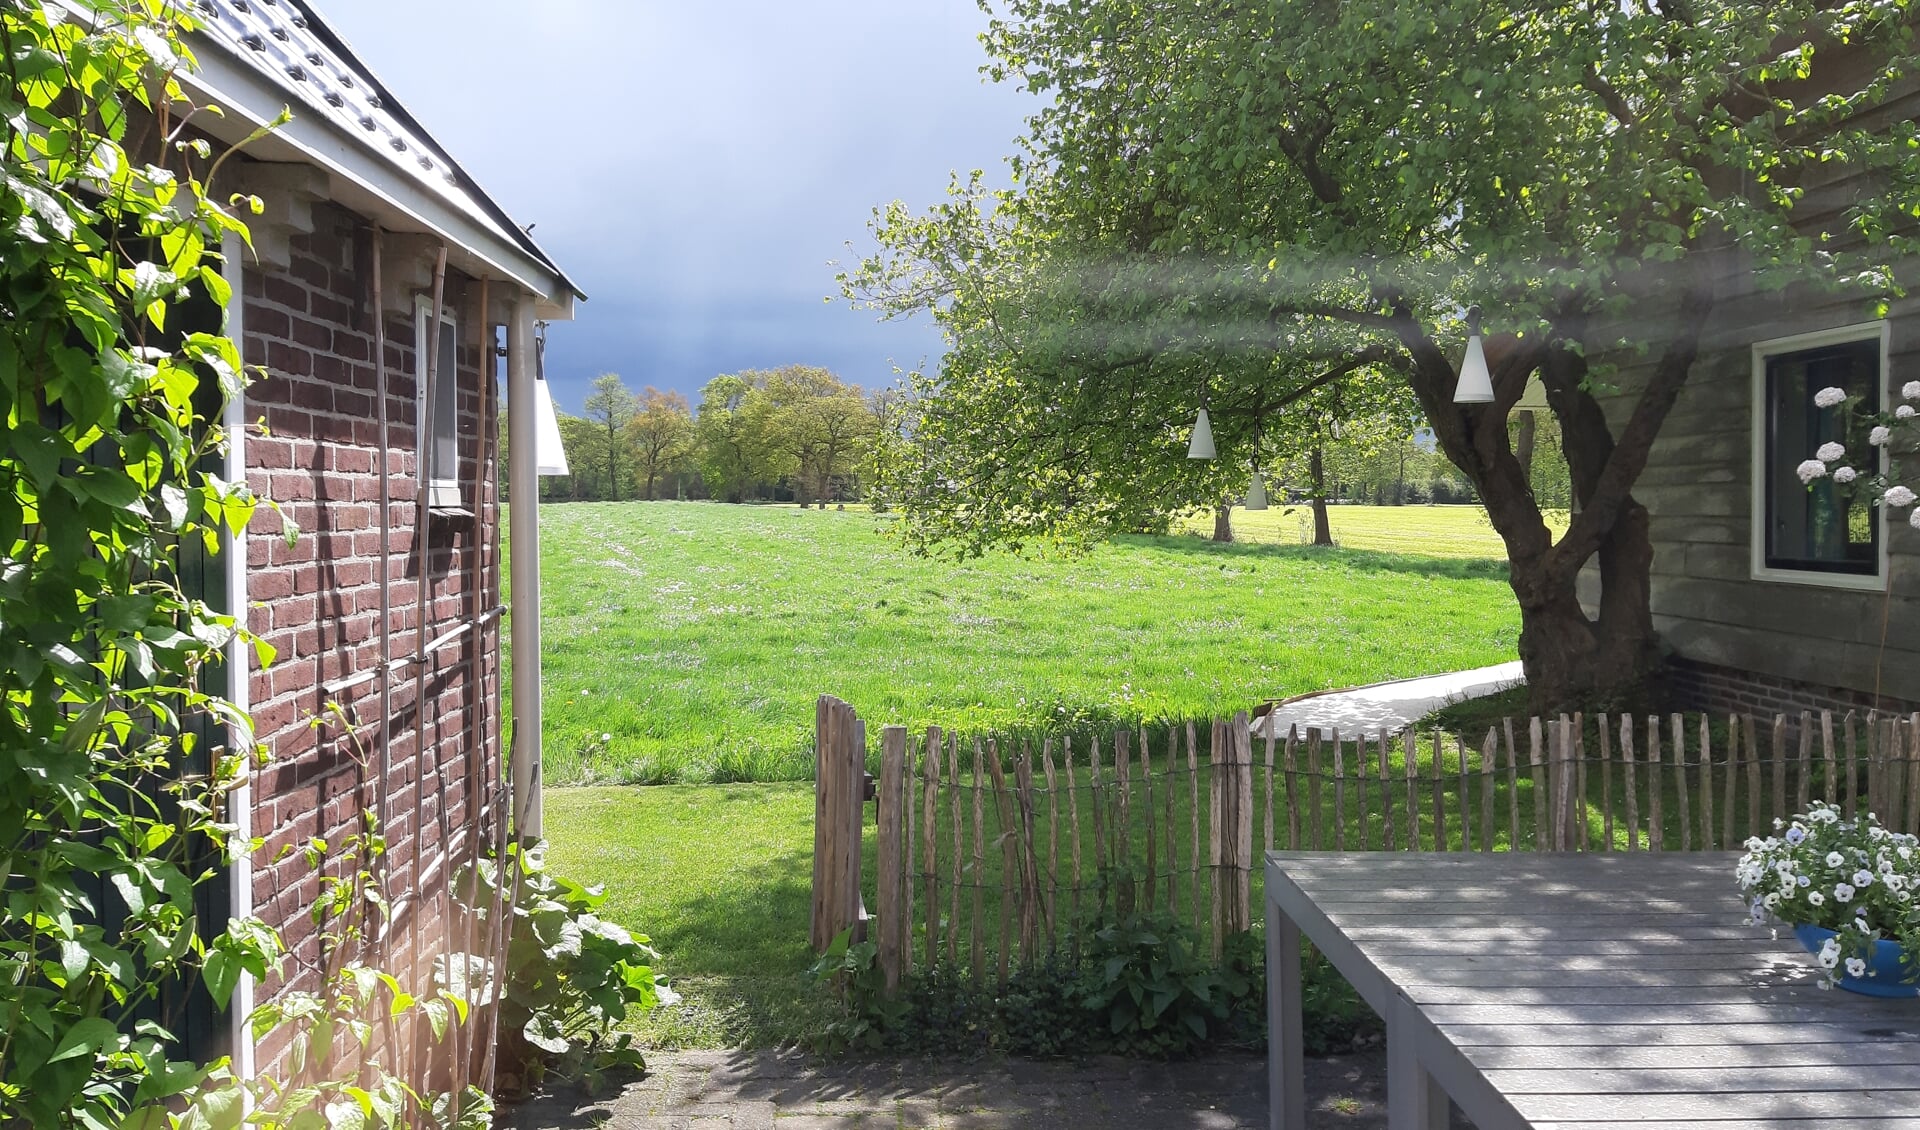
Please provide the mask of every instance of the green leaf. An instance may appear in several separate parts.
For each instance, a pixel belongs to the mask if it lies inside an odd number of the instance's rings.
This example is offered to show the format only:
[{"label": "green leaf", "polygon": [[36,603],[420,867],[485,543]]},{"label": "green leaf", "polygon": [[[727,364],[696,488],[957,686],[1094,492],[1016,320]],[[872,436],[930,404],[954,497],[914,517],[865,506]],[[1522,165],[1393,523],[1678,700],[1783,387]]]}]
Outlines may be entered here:
[{"label": "green leaf", "polygon": [[47,1063],[51,1064],[75,1057],[90,1056],[116,1042],[119,1038],[117,1029],[111,1021],[98,1017],[87,1017],[78,1021],[64,1033],[56,1043]]}]

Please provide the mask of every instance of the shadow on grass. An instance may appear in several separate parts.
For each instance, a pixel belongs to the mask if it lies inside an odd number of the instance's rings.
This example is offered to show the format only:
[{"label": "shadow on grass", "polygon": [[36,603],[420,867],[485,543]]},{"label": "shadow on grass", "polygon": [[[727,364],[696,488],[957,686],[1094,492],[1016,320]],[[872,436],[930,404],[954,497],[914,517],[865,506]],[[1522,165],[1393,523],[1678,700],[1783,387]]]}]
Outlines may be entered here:
[{"label": "shadow on grass", "polygon": [[1331,562],[1356,571],[1415,575],[1467,580],[1507,579],[1510,566],[1503,560],[1476,558],[1447,558],[1342,548],[1252,543],[1217,543],[1201,537],[1177,535],[1119,535],[1111,539],[1117,544],[1145,546],[1197,556]]}]

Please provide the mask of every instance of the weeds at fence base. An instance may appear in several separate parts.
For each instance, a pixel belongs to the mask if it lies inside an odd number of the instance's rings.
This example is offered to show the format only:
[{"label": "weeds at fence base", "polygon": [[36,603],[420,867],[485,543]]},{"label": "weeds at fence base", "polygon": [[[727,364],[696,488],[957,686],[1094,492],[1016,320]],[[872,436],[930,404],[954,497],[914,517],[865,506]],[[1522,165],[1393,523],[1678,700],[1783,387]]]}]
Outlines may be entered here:
[{"label": "weeds at fence base", "polygon": [[[1260,930],[1239,931],[1226,939],[1220,961],[1211,960],[1186,924],[1166,914],[1142,913],[1089,922],[1076,942],[1011,967],[1004,985],[991,978],[976,979],[962,964],[948,962],[917,970],[889,996],[874,942],[851,942],[851,931],[838,935],[810,972],[839,990],[838,1012],[809,1041],[815,1049],[834,1054],[857,1052],[974,1057],[996,1053],[1038,1059],[1110,1054],[1172,1060],[1220,1050],[1262,1051],[1266,1044],[1264,941]],[[1336,1054],[1362,1046],[1380,1030],[1380,1021],[1325,958],[1309,947],[1303,956],[1302,999],[1305,1045],[1309,1055]]]}]

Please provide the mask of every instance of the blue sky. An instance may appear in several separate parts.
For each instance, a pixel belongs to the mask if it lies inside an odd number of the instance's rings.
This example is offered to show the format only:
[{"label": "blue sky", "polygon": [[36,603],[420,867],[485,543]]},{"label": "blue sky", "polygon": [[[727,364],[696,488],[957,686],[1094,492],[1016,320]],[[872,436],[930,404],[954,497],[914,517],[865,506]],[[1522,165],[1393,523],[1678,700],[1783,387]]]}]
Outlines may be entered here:
[{"label": "blue sky", "polygon": [[636,389],[649,384],[694,394],[716,373],[791,363],[819,364],[871,389],[939,352],[939,336],[924,318],[885,325],[835,299],[832,263],[866,247],[871,208],[897,198],[921,208],[941,198],[951,172],[984,167],[999,181],[1032,97],[980,78],[982,15],[971,0],[521,0],[314,0],[318,10],[437,139],[559,262],[590,297],[573,322],[550,331],[549,370],[562,411],[578,411],[592,377],[611,370]]}]

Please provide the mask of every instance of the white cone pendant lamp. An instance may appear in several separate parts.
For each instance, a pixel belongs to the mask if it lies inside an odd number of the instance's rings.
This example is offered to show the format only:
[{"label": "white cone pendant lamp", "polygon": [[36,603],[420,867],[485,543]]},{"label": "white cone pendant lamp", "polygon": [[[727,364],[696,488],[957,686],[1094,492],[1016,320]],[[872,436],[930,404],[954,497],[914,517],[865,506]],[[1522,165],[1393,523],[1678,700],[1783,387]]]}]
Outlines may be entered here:
[{"label": "white cone pendant lamp", "polygon": [[1204,406],[1198,411],[1191,434],[1188,455],[1189,459],[1211,460],[1217,456],[1208,411]]},{"label": "white cone pendant lamp", "polygon": [[1249,489],[1246,495],[1243,508],[1249,511],[1261,511],[1269,509],[1269,499],[1263,476],[1257,468],[1253,471]]},{"label": "white cone pendant lamp", "polygon": [[1479,326],[1479,308],[1474,306],[1468,313],[1469,338],[1465,355],[1463,359],[1453,401],[1458,404],[1483,404],[1493,402],[1495,398]]}]

